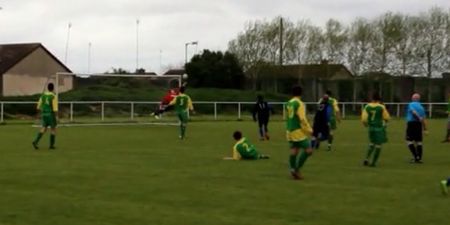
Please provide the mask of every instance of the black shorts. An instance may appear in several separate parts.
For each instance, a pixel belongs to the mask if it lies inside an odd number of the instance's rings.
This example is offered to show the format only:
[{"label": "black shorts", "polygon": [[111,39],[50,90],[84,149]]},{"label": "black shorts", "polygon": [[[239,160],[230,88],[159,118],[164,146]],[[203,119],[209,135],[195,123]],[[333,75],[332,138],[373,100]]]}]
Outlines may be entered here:
[{"label": "black shorts", "polygon": [[321,125],[314,124],[313,127],[313,137],[314,137],[318,138],[320,133],[321,140],[322,139],[328,139],[330,133],[330,129],[328,125],[326,124],[319,124]]},{"label": "black shorts", "polygon": [[406,140],[409,141],[422,142],[423,139],[422,124],[420,121],[412,121],[407,123],[406,136]]}]

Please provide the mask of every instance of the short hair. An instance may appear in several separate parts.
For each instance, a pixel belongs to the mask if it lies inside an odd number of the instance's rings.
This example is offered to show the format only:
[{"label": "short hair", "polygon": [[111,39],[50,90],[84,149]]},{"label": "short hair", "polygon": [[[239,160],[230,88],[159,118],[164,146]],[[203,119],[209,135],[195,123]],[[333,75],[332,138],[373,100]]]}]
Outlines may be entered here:
[{"label": "short hair", "polygon": [[264,99],[262,95],[257,95],[257,100],[259,101],[263,101]]},{"label": "short hair", "polygon": [[53,91],[54,89],[54,84],[52,83],[48,83],[47,87],[48,91]]},{"label": "short hair", "polygon": [[326,93],[328,96],[331,96],[332,94],[333,93],[329,90],[327,90]]},{"label": "short hair", "polygon": [[185,87],[183,86],[182,85],[179,89],[180,94],[181,93],[184,93],[185,91]]},{"label": "short hair", "polygon": [[381,97],[379,93],[378,92],[374,92],[372,96],[372,100],[375,101],[381,101]]},{"label": "short hair", "polygon": [[239,131],[235,131],[233,134],[233,138],[236,140],[240,140],[242,137],[242,133]]},{"label": "short hair", "polygon": [[295,86],[292,88],[292,92],[293,96],[301,96],[302,94],[302,88],[299,86]]}]

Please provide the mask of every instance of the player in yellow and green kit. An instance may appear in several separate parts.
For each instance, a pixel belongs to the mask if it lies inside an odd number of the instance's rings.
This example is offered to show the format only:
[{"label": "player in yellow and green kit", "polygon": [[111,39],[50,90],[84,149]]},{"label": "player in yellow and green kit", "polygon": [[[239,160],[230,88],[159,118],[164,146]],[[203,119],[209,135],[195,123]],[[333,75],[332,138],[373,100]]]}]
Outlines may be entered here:
[{"label": "player in yellow and green kit", "polygon": [[188,121],[189,117],[188,112],[189,110],[193,111],[194,110],[192,102],[190,97],[183,92],[185,92],[185,88],[183,85],[179,90],[179,95],[178,95],[168,104],[170,105],[174,105],[177,116],[180,122],[180,133],[179,138],[184,140],[185,136],[186,128]]},{"label": "player in yellow and green kit", "polygon": [[248,160],[265,159],[269,159],[269,156],[261,154],[257,151],[254,145],[245,137],[243,137],[241,132],[236,130],[233,134],[233,138],[237,141],[233,147],[233,150],[232,157],[226,157],[223,159],[228,160]]},{"label": "player in yellow and green kit", "polygon": [[35,139],[32,143],[33,147],[37,150],[38,148],[38,144],[43,135],[47,130],[48,126],[51,130],[50,139],[50,149],[55,149],[56,130],[57,122],[58,102],[56,96],[53,91],[54,87],[53,83],[49,83],[47,86],[48,91],[44,92],[39,99],[37,105],[37,109],[40,113],[41,117],[41,121],[42,127],[38,133]]},{"label": "player in yellow and green kit", "polygon": [[287,117],[286,120],[286,131],[287,139],[289,143],[291,151],[289,158],[289,164],[291,176],[296,180],[303,179],[300,170],[308,158],[312,154],[312,150],[308,136],[311,136],[312,132],[312,129],[307,120],[306,115],[306,111],[305,104],[301,101],[302,89],[300,86],[295,86],[292,91],[293,96],[286,104]]},{"label": "player in yellow and green kit", "polygon": [[[386,125],[390,117],[390,116],[384,105],[380,103],[381,99],[379,93],[374,93],[372,99],[370,103],[366,105],[362,112],[361,120],[364,126],[368,127],[369,135],[369,141],[370,141],[365,160],[364,159],[363,165],[368,166],[375,167],[381,151],[381,145],[387,142],[386,129]],[[369,165],[369,160],[373,153],[373,157],[371,162]]]},{"label": "player in yellow and green kit", "polygon": [[[335,98],[331,97],[332,93],[330,90],[327,90],[326,92],[326,96],[328,96],[328,105],[331,106],[331,111],[329,119],[329,123],[330,131],[328,137],[328,150],[331,150],[334,137],[333,131],[337,129],[337,122],[340,122],[341,119],[340,112],[338,105],[338,101]],[[323,101],[323,99],[321,99],[320,98],[319,103]]]}]

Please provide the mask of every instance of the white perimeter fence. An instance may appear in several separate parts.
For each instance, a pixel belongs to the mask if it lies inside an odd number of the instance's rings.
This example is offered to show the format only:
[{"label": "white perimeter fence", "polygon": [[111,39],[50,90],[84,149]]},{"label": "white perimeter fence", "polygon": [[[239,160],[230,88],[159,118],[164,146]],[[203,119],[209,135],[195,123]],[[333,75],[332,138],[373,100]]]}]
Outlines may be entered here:
[{"label": "white perimeter fence", "polygon": [[[133,121],[141,117],[148,117],[150,113],[158,107],[159,102],[145,101],[63,101],[59,103],[60,113],[64,119],[71,122],[75,121],[79,118],[89,118],[104,122],[106,118],[117,117]],[[224,118],[231,119],[251,119],[251,110],[256,102],[214,102],[198,101],[193,103],[199,115],[206,119],[215,120],[219,120]],[[17,101],[2,101],[0,104],[0,122],[3,123],[8,120],[32,119],[36,112],[35,107],[37,102]],[[340,102],[339,105],[341,112],[343,118],[354,116],[359,116],[366,102]],[[441,118],[446,117],[447,107],[447,103],[422,103],[426,110],[429,118]],[[384,103],[392,117],[403,117],[407,103],[403,102],[401,103]],[[284,116],[284,102],[269,102],[273,109],[276,116]],[[313,114],[317,106],[317,102],[305,102],[307,108],[308,114]]]}]

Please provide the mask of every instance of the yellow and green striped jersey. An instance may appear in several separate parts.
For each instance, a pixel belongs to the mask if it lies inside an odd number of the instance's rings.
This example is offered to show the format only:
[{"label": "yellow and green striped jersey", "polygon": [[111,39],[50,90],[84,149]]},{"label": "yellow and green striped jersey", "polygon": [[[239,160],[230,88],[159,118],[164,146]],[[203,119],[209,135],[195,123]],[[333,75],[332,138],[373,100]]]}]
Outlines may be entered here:
[{"label": "yellow and green striped jersey", "polygon": [[51,92],[44,92],[39,99],[39,100],[37,104],[37,109],[41,111],[42,114],[47,114],[56,113],[58,110],[58,102],[57,98],[55,94]]},{"label": "yellow and green striped jersey", "polygon": [[193,106],[191,99],[188,95],[184,94],[180,94],[174,98],[169,104],[170,105],[174,105],[175,107],[176,112],[185,112],[188,110],[192,110],[194,109]]},{"label": "yellow and green striped jersey", "polygon": [[368,124],[369,127],[380,127],[384,126],[385,121],[388,121],[390,118],[390,116],[384,105],[377,102],[373,102],[366,105],[363,110],[361,118],[362,122]]}]

